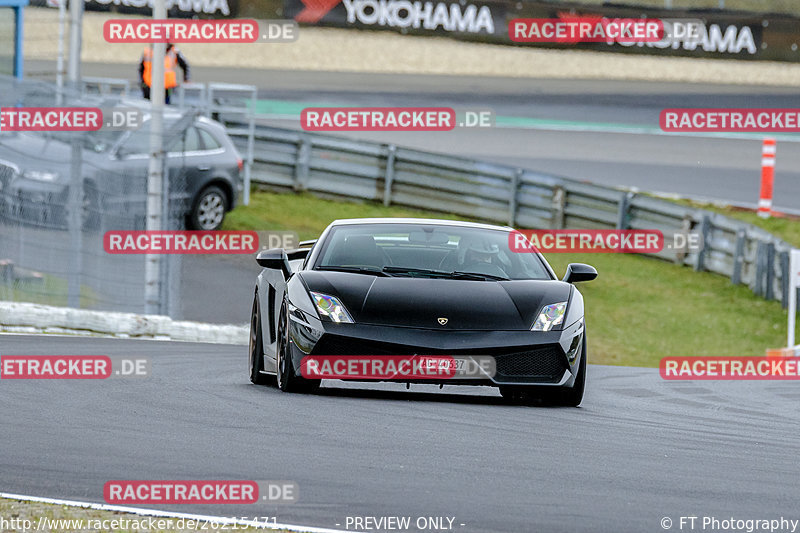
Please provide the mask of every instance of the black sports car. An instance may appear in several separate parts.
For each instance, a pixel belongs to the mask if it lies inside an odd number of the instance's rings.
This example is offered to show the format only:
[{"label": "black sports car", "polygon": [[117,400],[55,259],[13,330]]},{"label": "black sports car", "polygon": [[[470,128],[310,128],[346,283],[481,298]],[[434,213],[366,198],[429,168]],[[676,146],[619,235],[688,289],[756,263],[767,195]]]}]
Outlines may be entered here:
[{"label": "black sports car", "polygon": [[[513,228],[453,221],[421,219],[358,219],[334,221],[316,241],[303,242],[297,250],[270,249],[259,252],[256,259],[263,269],[258,277],[252,311],[250,343],[250,380],[260,385],[274,379],[282,391],[311,391],[320,385],[319,362],[361,356],[391,364],[397,356],[432,360],[437,364],[453,365],[453,372],[421,376],[414,372],[340,374],[346,379],[498,386],[505,398],[536,397],[555,404],[576,406],[581,403],[585,385],[587,351],[583,296],[572,283],[594,279],[598,274],[592,266],[576,263],[570,264],[562,282],[539,252],[513,252],[508,241],[515,234]],[[478,361],[476,372],[461,372],[462,361]]]}]

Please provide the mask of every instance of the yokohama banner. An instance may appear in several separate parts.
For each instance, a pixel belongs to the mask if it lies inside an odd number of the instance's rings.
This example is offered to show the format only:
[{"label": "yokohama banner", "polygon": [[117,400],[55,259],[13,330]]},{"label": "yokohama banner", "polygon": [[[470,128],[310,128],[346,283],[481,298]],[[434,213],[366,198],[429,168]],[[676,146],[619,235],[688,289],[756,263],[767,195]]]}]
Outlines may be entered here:
[{"label": "yokohama banner", "polygon": [[[418,35],[447,35],[455,38],[521,46],[540,46],[565,49],[585,49],[662,55],[767,60],[800,61],[800,50],[795,42],[800,19],[784,15],[773,15],[704,9],[690,10],[655,9],[614,5],[590,5],[560,2],[501,0],[284,0],[284,18],[293,18],[300,23],[349,28],[380,29]],[[663,21],[664,37],[657,39],[597,39],[593,42],[575,40],[513,39],[515,22],[522,20],[550,20],[568,25],[577,20],[596,20],[602,24],[643,19]],[[680,32],[688,25],[693,29],[691,34]]]},{"label": "yokohama banner", "polygon": [[[617,4],[593,5],[565,2],[501,0],[166,0],[170,18],[218,18],[293,19],[302,24],[395,31],[403,34],[449,36],[454,38],[520,46],[533,46],[566,49],[581,49],[678,56],[790,61],[800,61],[800,48],[797,41],[800,18],[785,15],[699,9],[664,9],[626,6]],[[666,34],[663,39],[591,39],[544,39],[528,33],[521,39],[518,34],[521,22],[534,19],[554,21],[568,26],[580,20],[595,20],[598,27],[608,27],[620,21],[643,19],[662,21]],[[152,15],[152,0],[85,0],[86,9]],[[690,21],[694,31],[691,35],[679,33],[680,24]],[[47,0],[32,0],[30,5],[45,6]],[[531,29],[530,25],[523,28],[523,32]]]}]

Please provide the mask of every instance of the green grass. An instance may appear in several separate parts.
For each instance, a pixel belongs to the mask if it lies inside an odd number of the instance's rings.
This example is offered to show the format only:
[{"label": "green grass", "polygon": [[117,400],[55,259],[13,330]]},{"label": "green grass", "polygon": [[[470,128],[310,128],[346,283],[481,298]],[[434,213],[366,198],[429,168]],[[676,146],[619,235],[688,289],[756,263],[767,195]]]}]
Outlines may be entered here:
[{"label": "green grass", "polygon": [[281,194],[269,192],[256,192],[251,194],[250,205],[237,208],[226,216],[222,230],[285,230],[297,232],[301,240],[315,239],[327,225],[334,220],[339,219],[373,217],[432,217],[448,219],[464,219],[458,216],[392,206],[387,207],[373,202],[357,203],[322,199],[308,193],[292,194]]},{"label": "green grass", "polygon": [[590,339],[590,360],[595,363],[641,366],[656,366],[663,356],[738,355],[763,355],[766,348],[784,346],[787,315],[778,302],[759,299],[744,285],[733,286],[725,277],[705,272],[700,273],[649,257],[621,254],[550,254],[547,259],[560,276],[569,262],[586,262],[596,267],[599,273],[598,280],[578,285],[587,302],[587,334]]},{"label": "green grass", "polygon": [[[590,359],[593,363],[653,367],[665,356],[730,355],[764,355],[765,349],[784,346],[787,314],[776,301],[767,302],[753,295],[746,286],[733,286],[727,278],[709,273],[696,273],[690,269],[648,257],[620,254],[550,254],[546,257],[561,276],[569,262],[585,262],[595,266],[600,274],[597,280],[579,285],[587,303],[587,329],[590,340]],[[262,230],[285,229],[297,231],[302,239],[315,238],[333,219],[380,216],[393,217],[413,216],[443,218],[462,218],[456,216],[367,203],[349,203],[317,198],[309,194],[280,194],[256,192],[251,197],[251,206],[237,208],[226,220],[224,230]],[[785,231],[800,237],[797,227],[787,225]],[[790,221],[773,220],[766,223],[780,227]]]},{"label": "green grass", "polygon": [[771,233],[795,247],[800,248],[800,219],[793,216],[774,216],[767,219],[760,218],[755,212],[743,209],[726,207],[704,202],[697,202],[683,199],[681,200],[676,200],[676,203],[692,207],[700,208],[722,214],[729,217],[757,226]]},{"label": "green grass", "polygon": [[[19,282],[11,284],[0,283],[0,301],[24,302],[66,307],[68,299],[68,282],[62,278],[45,274],[39,282]],[[81,292],[79,302],[80,308],[89,308],[97,303],[97,296],[88,286],[81,286]]]}]

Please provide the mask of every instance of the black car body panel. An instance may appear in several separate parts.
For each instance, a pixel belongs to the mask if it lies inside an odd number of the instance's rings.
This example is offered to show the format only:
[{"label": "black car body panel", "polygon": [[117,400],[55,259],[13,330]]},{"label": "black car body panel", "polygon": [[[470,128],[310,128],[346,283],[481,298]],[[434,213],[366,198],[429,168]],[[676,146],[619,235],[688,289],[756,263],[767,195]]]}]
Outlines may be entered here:
[{"label": "black car body panel", "polygon": [[[568,300],[571,287],[568,283],[535,280],[486,283],[460,280],[374,277],[341,272],[305,271],[298,273],[309,290],[339,297],[358,324],[382,325],[398,327],[431,328],[438,326],[437,319],[443,316],[448,317],[447,329],[472,330],[518,330],[529,331],[536,314],[543,304]],[[471,308],[476,301],[481,303],[480,313],[476,314]]]}]

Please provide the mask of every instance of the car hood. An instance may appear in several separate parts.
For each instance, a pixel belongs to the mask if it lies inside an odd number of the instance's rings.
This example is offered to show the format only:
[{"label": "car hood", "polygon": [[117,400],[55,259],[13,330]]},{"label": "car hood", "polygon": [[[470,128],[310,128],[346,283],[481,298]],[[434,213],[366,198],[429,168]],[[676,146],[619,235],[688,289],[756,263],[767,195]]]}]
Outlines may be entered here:
[{"label": "car hood", "polygon": [[[569,300],[571,285],[560,281],[546,280],[479,281],[400,277],[381,277],[354,273],[305,271],[300,274],[309,290],[337,297],[345,306],[356,323],[373,325],[451,330],[529,330],[543,305]],[[439,318],[448,320],[445,325],[440,324]]]}]

